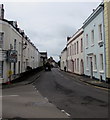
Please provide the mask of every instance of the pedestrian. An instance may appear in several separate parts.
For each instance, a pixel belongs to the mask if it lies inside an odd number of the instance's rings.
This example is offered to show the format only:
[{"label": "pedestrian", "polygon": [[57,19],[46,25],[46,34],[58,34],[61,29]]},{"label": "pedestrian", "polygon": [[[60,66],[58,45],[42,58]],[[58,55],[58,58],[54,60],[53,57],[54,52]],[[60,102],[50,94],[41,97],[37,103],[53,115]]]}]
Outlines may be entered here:
[{"label": "pedestrian", "polygon": [[65,65],[64,70],[66,73],[66,67]]}]

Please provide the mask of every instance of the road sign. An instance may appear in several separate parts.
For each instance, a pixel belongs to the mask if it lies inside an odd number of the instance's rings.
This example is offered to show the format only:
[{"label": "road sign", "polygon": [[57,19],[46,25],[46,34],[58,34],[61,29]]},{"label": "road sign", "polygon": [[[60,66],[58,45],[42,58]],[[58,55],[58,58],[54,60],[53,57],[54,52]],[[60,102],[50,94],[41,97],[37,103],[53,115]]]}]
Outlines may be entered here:
[{"label": "road sign", "polygon": [[8,61],[11,63],[16,63],[17,61],[17,51],[15,50],[9,50],[8,53]]}]

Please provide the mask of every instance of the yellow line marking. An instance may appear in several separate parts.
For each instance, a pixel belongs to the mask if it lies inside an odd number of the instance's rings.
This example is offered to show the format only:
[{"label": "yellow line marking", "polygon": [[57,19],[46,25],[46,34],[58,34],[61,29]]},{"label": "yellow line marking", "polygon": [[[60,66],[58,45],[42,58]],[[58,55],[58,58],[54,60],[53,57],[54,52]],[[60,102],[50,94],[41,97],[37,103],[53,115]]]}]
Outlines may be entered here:
[{"label": "yellow line marking", "polygon": [[87,83],[83,82],[85,81],[80,80],[80,81],[89,86],[90,86],[100,89],[104,90],[109,91],[109,89],[101,87],[94,85]]}]

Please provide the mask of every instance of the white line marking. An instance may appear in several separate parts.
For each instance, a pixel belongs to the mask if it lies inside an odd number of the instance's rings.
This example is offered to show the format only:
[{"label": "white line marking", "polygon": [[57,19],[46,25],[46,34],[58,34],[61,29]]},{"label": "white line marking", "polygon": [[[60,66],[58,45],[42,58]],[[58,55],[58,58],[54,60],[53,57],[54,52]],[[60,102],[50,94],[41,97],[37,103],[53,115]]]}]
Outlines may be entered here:
[{"label": "white line marking", "polygon": [[66,114],[69,118],[70,116],[70,114],[66,112]]},{"label": "white line marking", "polygon": [[20,95],[2,95],[4,96],[0,96],[1,97],[16,97]]},{"label": "white line marking", "polygon": [[64,113],[69,117],[70,117],[70,114],[65,111],[66,110],[62,110],[60,111]]}]

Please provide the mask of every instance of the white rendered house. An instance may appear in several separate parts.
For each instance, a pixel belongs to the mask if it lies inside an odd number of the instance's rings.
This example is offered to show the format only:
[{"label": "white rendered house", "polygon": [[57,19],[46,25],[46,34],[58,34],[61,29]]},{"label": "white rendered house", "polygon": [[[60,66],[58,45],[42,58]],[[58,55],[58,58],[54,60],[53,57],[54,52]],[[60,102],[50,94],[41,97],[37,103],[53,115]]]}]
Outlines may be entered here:
[{"label": "white rendered house", "polygon": [[40,63],[40,54],[38,50],[30,40],[27,36],[28,35],[25,35],[24,31],[19,28],[16,21],[9,21],[5,19],[4,18],[4,12],[3,5],[0,5],[0,39],[0,83],[4,83],[8,81],[12,80],[19,76],[19,74],[26,71],[27,70],[27,66],[31,67],[33,69],[39,67]]},{"label": "white rendered house", "polygon": [[65,66],[67,71],[67,47],[65,47],[61,53],[60,65],[62,66],[60,66],[61,70],[65,70],[64,69]]},{"label": "white rendered house", "polygon": [[100,4],[86,20],[83,25],[84,33],[84,66],[85,66],[84,70],[84,74],[91,77],[92,79],[93,77],[97,79],[104,80],[104,81],[106,80],[105,63],[105,44],[104,27],[104,18],[103,13],[104,15],[103,11],[104,12],[103,8],[103,4],[104,3]]}]

